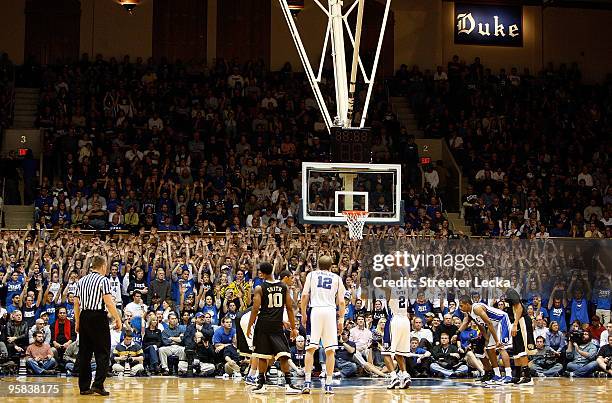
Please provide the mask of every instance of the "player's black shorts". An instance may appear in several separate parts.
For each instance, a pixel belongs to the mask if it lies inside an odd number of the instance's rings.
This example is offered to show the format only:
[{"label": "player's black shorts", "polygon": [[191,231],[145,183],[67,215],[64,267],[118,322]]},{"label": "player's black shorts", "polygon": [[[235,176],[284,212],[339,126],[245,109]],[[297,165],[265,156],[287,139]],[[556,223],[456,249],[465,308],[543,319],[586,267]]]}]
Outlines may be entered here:
[{"label": "player's black shorts", "polygon": [[277,359],[280,357],[285,356],[290,357],[290,349],[288,341],[282,327],[282,324],[276,324],[264,323],[258,320],[255,326],[253,340],[253,356],[259,358],[270,359],[272,358]]},{"label": "player's black shorts", "polygon": [[472,340],[471,343],[472,350],[477,358],[484,358],[485,356],[485,340],[482,336]]},{"label": "player's black shorts", "polygon": [[536,348],[535,347],[534,335],[532,321],[530,318],[521,317],[519,321],[519,325],[517,329],[517,334],[513,337],[513,341],[512,356],[515,359],[535,353]]}]

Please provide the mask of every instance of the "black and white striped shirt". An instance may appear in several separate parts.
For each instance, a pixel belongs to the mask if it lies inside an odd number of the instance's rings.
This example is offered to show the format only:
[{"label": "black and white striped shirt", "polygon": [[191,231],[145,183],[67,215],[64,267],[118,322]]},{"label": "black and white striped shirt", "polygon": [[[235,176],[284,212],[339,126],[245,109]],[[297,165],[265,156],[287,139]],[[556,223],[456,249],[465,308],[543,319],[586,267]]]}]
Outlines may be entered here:
[{"label": "black and white striped shirt", "polygon": [[103,295],[111,294],[111,284],[108,278],[96,272],[92,272],[87,275],[78,281],[78,283],[75,296],[79,298],[81,310],[100,310],[104,309]]}]

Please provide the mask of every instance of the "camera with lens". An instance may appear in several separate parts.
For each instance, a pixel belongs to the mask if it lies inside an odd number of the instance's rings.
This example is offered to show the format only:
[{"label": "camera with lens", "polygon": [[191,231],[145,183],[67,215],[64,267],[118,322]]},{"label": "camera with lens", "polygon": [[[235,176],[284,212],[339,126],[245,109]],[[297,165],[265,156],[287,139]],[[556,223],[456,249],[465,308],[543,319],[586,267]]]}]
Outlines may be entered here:
[{"label": "camera with lens", "polygon": [[577,331],[572,331],[570,334],[569,338],[571,342],[574,342],[578,344],[581,344],[583,340],[583,331],[581,330]]}]

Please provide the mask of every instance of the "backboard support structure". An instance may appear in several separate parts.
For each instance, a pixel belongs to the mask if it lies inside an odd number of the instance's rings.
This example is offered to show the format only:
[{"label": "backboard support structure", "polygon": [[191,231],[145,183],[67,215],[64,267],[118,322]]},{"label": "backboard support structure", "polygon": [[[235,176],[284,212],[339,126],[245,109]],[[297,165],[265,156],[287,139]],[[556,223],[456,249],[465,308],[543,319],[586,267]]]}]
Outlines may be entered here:
[{"label": "backboard support structure", "polygon": [[347,224],[343,211],[368,211],[368,216],[365,220],[366,224],[389,225],[402,223],[404,218],[403,203],[401,199],[401,164],[337,163],[302,162],[302,198],[300,208],[300,222],[304,224]]},{"label": "backboard support structure", "polygon": [[[318,71],[316,75],[302,41],[296,22],[293,17],[287,0],[279,0],[285,18],[313,92],[327,128],[330,133],[332,127],[348,128],[353,127],[354,102],[359,70],[367,87],[367,93],[358,128],[364,128],[370,103],[386,27],[390,10],[391,0],[386,0],[385,9],[382,20],[374,59],[371,71],[367,74],[359,54],[362,32],[362,24],[364,15],[365,1],[376,1],[372,0],[312,0],[328,18],[327,26]],[[334,70],[335,91],[336,99],[336,115],[332,118],[319,85],[322,78],[323,66],[330,44]],[[350,40],[353,47],[353,55],[350,76],[348,76],[345,49],[345,32]],[[348,17],[357,9],[356,25],[354,29],[349,26]],[[347,10],[343,12],[344,3],[350,4]]]}]

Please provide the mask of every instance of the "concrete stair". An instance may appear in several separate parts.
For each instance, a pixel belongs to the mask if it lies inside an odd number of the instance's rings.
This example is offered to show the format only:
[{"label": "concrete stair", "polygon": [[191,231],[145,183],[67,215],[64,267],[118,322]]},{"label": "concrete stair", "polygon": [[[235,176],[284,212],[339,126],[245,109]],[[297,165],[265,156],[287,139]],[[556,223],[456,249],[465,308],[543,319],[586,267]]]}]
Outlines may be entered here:
[{"label": "concrete stair", "polygon": [[460,217],[460,213],[452,212],[448,212],[446,215],[452,228],[454,232],[461,232],[466,235],[471,235],[471,231],[470,227],[465,225],[465,221]]},{"label": "concrete stair", "polygon": [[393,112],[395,112],[402,126],[406,128],[410,134],[414,135],[416,139],[417,138],[423,138],[424,134],[422,130],[419,130],[417,120],[415,115],[411,109],[409,103],[407,99],[403,97],[391,97],[390,101]]},{"label": "concrete stair", "polygon": [[15,100],[14,115],[13,128],[20,129],[30,129],[35,127],[35,121],[37,116],[37,112],[40,90],[33,88],[15,88]]},{"label": "concrete stair", "polygon": [[32,224],[34,221],[34,205],[4,205],[4,221],[5,223],[4,227],[8,229],[26,229],[28,224]]}]

